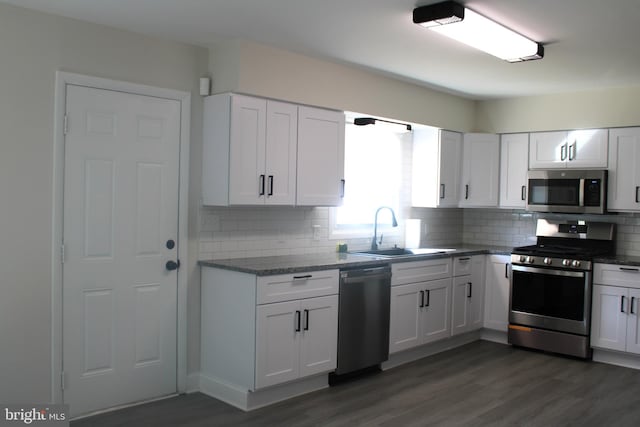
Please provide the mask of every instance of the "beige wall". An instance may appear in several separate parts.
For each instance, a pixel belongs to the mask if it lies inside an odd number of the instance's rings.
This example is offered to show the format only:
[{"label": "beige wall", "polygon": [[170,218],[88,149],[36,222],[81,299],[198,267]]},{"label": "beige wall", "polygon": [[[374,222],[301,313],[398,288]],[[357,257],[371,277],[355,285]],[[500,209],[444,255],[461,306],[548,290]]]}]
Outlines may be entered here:
[{"label": "beige wall", "polygon": [[[0,358],[0,402],[35,403],[49,402],[51,387],[51,301],[53,136],[55,71],[61,70],[192,92],[192,159],[199,159],[201,150],[202,101],[197,94],[197,78],[207,70],[208,50],[159,40],[69,19],[56,17],[0,3],[0,187]],[[192,178],[191,194],[192,216],[189,245],[192,261],[197,259],[197,207],[200,190],[199,178],[200,168],[194,167],[191,172]],[[196,347],[190,351],[190,366],[198,363]],[[189,287],[199,286],[199,280],[192,279]],[[187,268],[192,272],[197,270],[194,264]]]},{"label": "beige wall", "polygon": [[476,130],[484,132],[504,133],[514,132],[591,128],[633,126],[640,125],[640,87],[630,87],[584,92],[491,100],[478,102],[476,114]]},{"label": "beige wall", "polygon": [[210,66],[213,76],[214,92],[234,91],[286,100],[294,102],[368,114],[461,131],[472,131],[475,125],[475,101],[437,91],[349,66],[322,60],[250,42],[235,40],[211,47]]}]

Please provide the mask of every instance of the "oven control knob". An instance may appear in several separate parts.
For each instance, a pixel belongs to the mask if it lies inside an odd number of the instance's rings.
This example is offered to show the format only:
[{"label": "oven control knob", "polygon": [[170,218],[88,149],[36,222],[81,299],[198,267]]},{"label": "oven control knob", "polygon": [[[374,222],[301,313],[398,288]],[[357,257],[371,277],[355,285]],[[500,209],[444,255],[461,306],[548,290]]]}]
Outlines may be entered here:
[{"label": "oven control knob", "polygon": [[530,264],[534,263],[534,258],[530,256],[527,256],[525,261],[528,263],[530,263]]},{"label": "oven control knob", "polygon": [[527,258],[527,256],[526,258],[523,254],[522,256],[520,256],[519,260],[521,263],[525,263]]},{"label": "oven control knob", "polygon": [[570,266],[571,264],[571,260],[567,259],[563,259],[562,264],[564,266]]},{"label": "oven control knob", "polygon": [[579,268],[581,266],[581,262],[577,260],[573,260],[571,264],[573,266],[571,267]]},{"label": "oven control knob", "polygon": [[547,257],[548,258],[544,258],[543,263],[547,265],[551,265],[552,263],[552,259]]}]

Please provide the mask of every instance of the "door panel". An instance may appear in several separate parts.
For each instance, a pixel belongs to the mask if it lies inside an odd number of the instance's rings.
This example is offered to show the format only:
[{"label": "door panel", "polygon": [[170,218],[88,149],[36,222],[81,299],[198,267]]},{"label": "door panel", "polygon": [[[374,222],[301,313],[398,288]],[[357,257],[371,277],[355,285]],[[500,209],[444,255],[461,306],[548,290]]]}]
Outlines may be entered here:
[{"label": "door panel", "polygon": [[390,328],[390,341],[389,352],[392,353],[414,347],[420,344],[419,302],[420,283],[407,285],[395,286],[391,287]]},{"label": "door panel", "polygon": [[423,283],[421,284],[425,293],[425,298],[424,307],[421,308],[421,331],[422,343],[427,343],[451,336],[450,320],[451,292],[451,279],[442,279]]},{"label": "door panel", "polygon": [[268,101],[267,106],[266,153],[266,170],[267,180],[266,203],[273,205],[294,205],[296,193],[296,177],[298,109],[296,105],[273,101]]},{"label": "door panel", "polygon": [[640,289],[629,289],[629,304],[627,324],[626,345],[626,351],[633,353],[640,354],[640,318],[639,314],[640,304]]},{"label": "door panel", "polygon": [[109,407],[176,393],[176,338],[177,272],[165,270],[165,261],[176,258],[177,249],[167,249],[163,243],[169,239],[178,240],[178,171],[180,135],[180,103],[176,101],[70,85],[65,94],[69,127],[65,140],[64,205],[64,232],[65,258],[63,268],[63,369],[66,375],[65,403],[69,403],[74,416]]},{"label": "door panel", "polygon": [[338,300],[338,295],[314,298],[301,301],[302,321],[302,335],[300,343],[300,377],[311,375],[318,373],[330,371],[336,368],[337,342]]},{"label": "door panel", "polygon": [[623,303],[622,298],[627,296],[627,289],[619,287],[594,285],[593,290],[592,317],[591,342],[592,346],[610,349],[614,350],[625,351],[625,347],[627,322],[627,317]]}]

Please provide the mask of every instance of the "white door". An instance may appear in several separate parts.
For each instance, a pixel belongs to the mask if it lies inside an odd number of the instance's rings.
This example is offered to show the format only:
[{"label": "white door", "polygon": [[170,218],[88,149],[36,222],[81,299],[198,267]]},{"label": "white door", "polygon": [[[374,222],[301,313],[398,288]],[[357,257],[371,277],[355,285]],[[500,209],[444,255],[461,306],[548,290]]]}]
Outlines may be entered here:
[{"label": "white door", "polygon": [[483,315],[484,307],[485,265],[485,255],[474,255],[472,258],[472,266],[471,283],[469,293],[470,297],[469,314],[469,330],[480,329],[483,325],[484,313]]},{"label": "white door", "polygon": [[510,257],[506,255],[490,255],[487,259],[486,269],[485,288],[484,321],[484,327],[500,331],[507,332],[508,328],[509,294],[509,285],[508,268],[510,261]]},{"label": "white door", "polygon": [[469,306],[472,295],[471,276],[453,277],[452,318],[452,335],[454,335],[465,332],[469,329]]},{"label": "white door", "polygon": [[297,105],[268,100],[267,105],[266,144],[266,165],[265,169],[266,175],[266,204],[277,205],[294,205],[295,201],[297,149],[297,113],[298,109]]},{"label": "white door", "polygon": [[594,167],[607,168],[608,164],[607,158],[608,150],[608,130],[604,129],[588,129],[569,132],[568,139],[568,157],[569,163],[566,165],[571,168],[587,168]]},{"label": "white door", "polygon": [[118,405],[170,394],[177,392],[176,373],[177,271],[166,270],[167,261],[176,259],[178,238],[178,191],[180,120],[180,103],[176,101],[112,91],[69,85],[66,94],[67,133],[65,138],[64,189],[63,342],[64,398],[73,416]]},{"label": "white door", "polygon": [[471,133],[464,135],[463,144],[462,181],[460,199],[460,207],[492,207],[498,205],[499,182],[499,159],[500,153],[498,135],[490,134]]},{"label": "white door", "polygon": [[566,164],[568,156],[567,132],[561,131],[559,132],[538,132],[530,134],[529,157],[529,168],[533,169],[538,168],[566,168]]},{"label": "white door", "polygon": [[231,115],[229,165],[229,203],[237,205],[249,205],[264,204],[266,191],[265,157],[266,125],[266,100],[247,96],[233,95],[231,106]]},{"label": "white door", "polygon": [[450,319],[450,309],[451,279],[441,279],[422,283],[422,288],[424,301],[421,301],[421,320],[421,343],[427,343],[451,336]]},{"label": "white door", "polygon": [[309,107],[298,107],[298,147],[297,170],[297,206],[339,206],[342,202],[343,195],[345,118],[343,113],[339,112]]},{"label": "white door", "polygon": [[629,296],[628,316],[626,339],[626,351],[631,353],[640,354],[640,317],[639,313],[640,305],[640,289],[629,289],[628,298]]},{"label": "white door", "polygon": [[501,136],[500,195],[499,206],[505,208],[524,208],[526,204],[528,162],[529,148],[529,135],[525,133],[519,134],[506,134]]},{"label": "white door", "polygon": [[457,207],[458,201],[461,157],[462,147],[462,133],[440,130],[440,163],[439,167],[440,173],[439,202],[438,207]]},{"label": "white door", "polygon": [[302,315],[299,301],[286,302],[261,305],[256,308],[256,376],[255,385],[257,389],[299,378],[299,346],[300,332],[302,328]]},{"label": "white door", "polygon": [[421,344],[420,338],[420,319],[419,314],[420,292],[424,283],[418,283],[391,287],[390,328],[390,353],[394,353],[414,347]]},{"label": "white door", "polygon": [[312,298],[301,301],[302,319],[302,337],[300,341],[300,377],[330,371],[336,368],[337,354],[337,330],[338,308],[338,295]]},{"label": "white door", "polygon": [[627,298],[628,292],[627,288],[598,285],[594,285],[593,290],[592,317],[591,342],[592,346],[621,351],[626,351],[626,336],[628,303]]},{"label": "white door", "polygon": [[640,162],[640,128],[624,128],[622,129],[611,129],[609,136],[609,157],[608,192],[607,207],[611,210],[640,210],[640,170],[637,166]]}]

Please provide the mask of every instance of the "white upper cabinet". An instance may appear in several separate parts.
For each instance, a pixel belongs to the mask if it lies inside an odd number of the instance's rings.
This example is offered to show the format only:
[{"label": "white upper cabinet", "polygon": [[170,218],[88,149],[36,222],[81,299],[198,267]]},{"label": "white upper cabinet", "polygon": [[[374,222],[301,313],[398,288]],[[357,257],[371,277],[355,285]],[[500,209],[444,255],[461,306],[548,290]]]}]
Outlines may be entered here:
[{"label": "white upper cabinet", "polygon": [[608,210],[619,211],[636,211],[640,210],[640,170],[638,166],[640,163],[640,127],[632,128],[610,129],[609,136],[608,203]]},{"label": "white upper cabinet", "polygon": [[501,136],[500,177],[500,207],[505,208],[525,208],[527,194],[527,178],[529,147],[529,134],[525,133],[518,134],[505,134]]},{"label": "white upper cabinet", "polygon": [[342,204],[345,186],[344,175],[344,156],[345,118],[342,112],[299,106],[297,169],[297,193],[296,204],[303,206],[338,206]]},{"label": "white upper cabinet", "polygon": [[433,129],[413,129],[412,205],[418,207],[456,207],[458,203],[462,141],[462,133]]},{"label": "white upper cabinet", "polygon": [[469,133],[463,137],[462,172],[461,188],[459,207],[494,207],[498,206],[499,182],[499,157],[500,151],[499,136],[495,134]]},{"label": "white upper cabinet", "polygon": [[544,132],[530,133],[529,169],[566,168],[607,168],[607,143],[608,131],[604,129],[587,129],[587,130]]},{"label": "white upper cabinet", "polygon": [[300,106],[293,104],[249,96],[226,93],[207,97],[204,102],[203,155],[203,204],[223,206],[234,205],[289,205],[334,206],[341,204],[344,181],[344,114],[340,112]]}]

